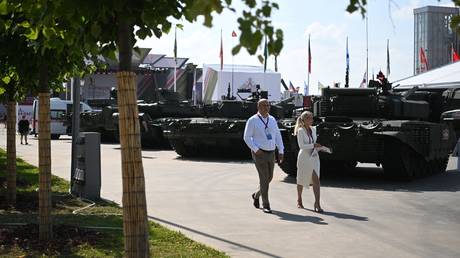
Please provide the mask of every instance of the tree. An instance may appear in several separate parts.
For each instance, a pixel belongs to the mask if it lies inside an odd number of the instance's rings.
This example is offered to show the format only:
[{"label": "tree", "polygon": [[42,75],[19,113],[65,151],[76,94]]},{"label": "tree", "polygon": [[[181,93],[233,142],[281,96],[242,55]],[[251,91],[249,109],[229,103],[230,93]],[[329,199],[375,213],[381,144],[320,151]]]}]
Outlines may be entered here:
[{"label": "tree", "polygon": [[[0,68],[0,99],[7,103],[7,191],[7,203],[13,207],[16,203],[16,135],[15,131],[16,127],[16,102],[24,97],[28,89],[28,86],[33,85],[33,78],[29,71],[34,71],[33,62],[29,59],[33,56],[25,41],[21,39],[19,35],[21,31],[6,29],[11,27],[12,19],[3,24],[6,26],[1,27],[0,40]],[[21,80],[26,77],[28,80]],[[22,62],[24,64],[17,65]],[[18,76],[20,72],[22,76]]]},{"label": "tree", "polygon": [[73,26],[68,20],[60,18],[61,6],[61,1],[11,1],[1,0],[0,5],[0,26],[2,35],[14,35],[18,37],[11,43],[24,43],[26,47],[24,51],[31,54],[28,59],[14,57],[19,52],[10,52],[6,54],[10,59],[9,66],[15,67],[20,80],[35,82],[25,84],[31,92],[38,92],[39,98],[39,201],[39,239],[45,241],[52,237],[51,209],[51,159],[50,136],[50,89],[59,87],[71,76],[81,72],[86,68],[84,60],[88,51],[83,48],[76,47],[84,41],[80,30],[82,26]]},{"label": "tree", "polygon": [[[204,16],[204,25],[212,26],[212,13],[221,13],[225,7],[232,11],[231,0],[221,1],[195,1],[189,0],[167,1],[127,1],[119,0],[107,2],[80,1],[71,7],[72,3],[66,3],[67,8],[71,10],[77,9],[89,24],[90,31],[84,34],[89,43],[93,37],[93,42],[102,47],[104,53],[113,58],[115,49],[119,51],[118,94],[120,137],[122,162],[124,231],[125,237],[125,253],[127,257],[149,257],[147,213],[145,194],[145,186],[141,154],[137,104],[134,74],[131,69],[132,50],[135,44],[135,35],[142,39],[154,35],[158,37],[170,31],[172,25],[169,19],[173,18],[179,20],[183,18],[190,22],[196,22],[198,16]],[[255,54],[264,34],[269,38],[269,44],[273,49],[282,47],[282,34],[280,30],[275,31],[269,19],[272,9],[278,8],[278,4],[265,1],[257,8],[255,0],[246,0],[244,2],[248,8],[238,20],[241,30],[240,42],[232,52],[237,53],[243,46],[250,54]]]}]

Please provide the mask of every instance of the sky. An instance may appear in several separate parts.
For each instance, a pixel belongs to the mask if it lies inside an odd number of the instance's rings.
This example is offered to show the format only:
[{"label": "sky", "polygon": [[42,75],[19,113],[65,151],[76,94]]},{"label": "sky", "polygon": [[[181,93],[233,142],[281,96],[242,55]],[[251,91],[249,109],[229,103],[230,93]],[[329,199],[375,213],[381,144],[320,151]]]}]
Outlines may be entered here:
[{"label": "sky", "polygon": [[[309,94],[318,94],[318,82],[324,85],[331,85],[335,82],[340,82],[341,87],[345,84],[346,54],[346,40],[347,36],[350,61],[350,87],[358,87],[365,74],[366,68],[366,23],[360,13],[349,14],[345,9],[350,0],[307,1],[275,0],[280,8],[272,12],[272,22],[275,27],[283,30],[284,35],[283,48],[278,60],[278,70],[285,81],[303,89],[304,82],[308,82],[307,69],[308,36],[311,40],[310,46],[312,57]],[[429,5],[436,6],[454,6],[452,0],[368,0],[368,45],[369,77],[381,70],[386,73],[386,58],[387,38],[389,41],[390,67],[389,81],[393,81],[412,76],[414,53],[413,9]],[[237,19],[241,12],[226,11],[220,14],[214,14],[213,27],[209,28],[202,25],[202,18],[193,24],[183,21],[173,21],[184,25],[183,30],[177,30],[177,57],[188,57],[189,61],[201,67],[205,64],[220,64],[219,52],[220,48],[220,30],[223,34],[224,64],[262,65],[256,56],[264,51],[262,44],[256,55],[252,56],[242,49],[237,56],[231,56],[231,50],[237,43],[237,39],[230,36],[234,30],[239,35]],[[138,41],[137,46],[151,48],[151,53],[173,56],[174,32],[158,38],[154,38]],[[267,68],[274,70],[274,56],[268,59]],[[242,6],[239,0],[233,0],[238,11]]]}]

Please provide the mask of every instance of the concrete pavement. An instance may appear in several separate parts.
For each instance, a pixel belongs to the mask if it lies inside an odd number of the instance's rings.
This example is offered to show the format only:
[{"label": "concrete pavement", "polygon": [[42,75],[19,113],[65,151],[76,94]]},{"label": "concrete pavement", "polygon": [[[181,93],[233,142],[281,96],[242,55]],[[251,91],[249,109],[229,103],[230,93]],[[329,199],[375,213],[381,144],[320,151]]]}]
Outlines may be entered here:
[{"label": "concrete pavement", "polygon": [[[182,159],[173,151],[143,150],[143,156],[148,212],[150,218],[161,223],[174,230],[179,230],[191,238],[225,252],[234,257],[460,257],[460,173],[453,170],[457,159],[451,158],[447,173],[407,183],[398,183],[385,180],[381,174],[381,169],[371,166],[362,165],[349,175],[322,179],[322,205],[326,212],[322,214],[312,212],[313,196],[311,189],[304,192],[304,204],[308,209],[296,209],[295,179],[288,177],[277,167],[270,191],[270,197],[273,214],[265,214],[261,211],[253,208],[250,195],[257,185],[257,175],[254,165],[249,161],[194,160]],[[101,148],[102,182],[101,194],[106,199],[121,203],[122,192],[121,177],[121,162],[119,145],[102,144]],[[70,179],[70,137],[52,142],[52,174]],[[17,144],[18,157],[38,166],[38,141],[30,137],[29,146]],[[0,148],[6,148],[6,131],[0,128]]]}]

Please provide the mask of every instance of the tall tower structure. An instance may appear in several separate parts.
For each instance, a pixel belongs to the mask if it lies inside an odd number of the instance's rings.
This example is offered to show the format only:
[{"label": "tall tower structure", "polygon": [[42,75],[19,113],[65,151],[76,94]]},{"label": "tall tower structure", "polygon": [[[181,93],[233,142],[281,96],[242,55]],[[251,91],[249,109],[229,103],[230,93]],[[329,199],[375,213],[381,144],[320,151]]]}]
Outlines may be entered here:
[{"label": "tall tower structure", "polygon": [[[451,62],[452,52],[452,45],[458,54],[460,46],[459,37],[451,28],[450,24],[452,17],[460,14],[460,9],[455,7],[426,6],[424,7],[414,9],[414,75],[447,64]],[[423,59],[423,54],[429,66],[426,67]]]}]

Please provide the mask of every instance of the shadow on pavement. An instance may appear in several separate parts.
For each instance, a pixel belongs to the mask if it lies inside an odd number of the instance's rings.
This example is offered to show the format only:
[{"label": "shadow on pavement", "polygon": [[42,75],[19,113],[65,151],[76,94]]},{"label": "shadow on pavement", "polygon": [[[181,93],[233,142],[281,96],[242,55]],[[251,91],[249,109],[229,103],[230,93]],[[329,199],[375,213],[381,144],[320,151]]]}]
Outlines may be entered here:
[{"label": "shadow on pavement", "polygon": [[[374,167],[359,167],[345,171],[335,172],[331,173],[321,172],[321,184],[323,187],[346,188],[369,190],[398,191],[405,192],[403,191],[416,192],[439,191],[456,192],[460,191],[460,173],[454,170],[449,170],[443,173],[429,176],[424,178],[416,179],[412,181],[400,181],[389,179],[384,176],[382,168]],[[290,184],[296,184],[296,177],[287,176],[281,181]]]},{"label": "shadow on pavement", "polygon": [[186,158],[179,156],[174,160],[181,161],[187,161],[198,162],[217,163],[221,163],[246,164],[253,163],[252,159],[243,158],[237,159],[229,157],[228,158],[216,157],[188,157]]},{"label": "shadow on pavement", "polygon": [[328,223],[324,222],[322,218],[314,216],[301,215],[288,213],[276,210],[272,210],[273,215],[276,215],[282,220],[297,222],[308,222],[321,225],[328,225]]},{"label": "shadow on pavement", "polygon": [[[335,217],[339,219],[347,219],[361,221],[368,221],[368,217],[365,217],[354,215],[342,213],[327,211],[325,211],[320,214],[322,215],[331,216]],[[312,212],[316,212],[315,211],[311,209],[306,208],[304,209]]]},{"label": "shadow on pavement", "polygon": [[174,227],[189,231],[190,232],[216,240],[229,244],[242,249],[246,249],[248,251],[255,252],[265,256],[278,258],[279,256],[258,249],[245,245],[234,242],[223,238],[208,234],[179,224],[152,216],[148,216],[148,218]]}]

